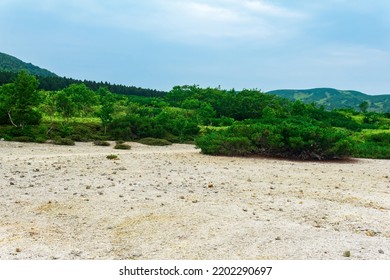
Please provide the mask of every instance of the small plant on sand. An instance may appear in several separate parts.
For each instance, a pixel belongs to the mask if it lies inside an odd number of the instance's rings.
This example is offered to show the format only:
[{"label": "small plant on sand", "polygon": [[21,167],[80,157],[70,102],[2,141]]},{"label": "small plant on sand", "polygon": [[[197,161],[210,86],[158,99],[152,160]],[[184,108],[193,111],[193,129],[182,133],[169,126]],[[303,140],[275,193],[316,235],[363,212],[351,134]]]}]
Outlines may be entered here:
[{"label": "small plant on sand", "polygon": [[349,258],[351,255],[350,251],[345,251],[343,255],[344,257]]},{"label": "small plant on sand", "polygon": [[156,146],[163,146],[172,145],[172,142],[169,141],[165,139],[154,138],[150,138],[150,137],[148,138],[144,138],[138,141],[140,143],[145,145]]},{"label": "small plant on sand", "polygon": [[110,143],[106,141],[97,140],[93,142],[95,144],[93,145],[100,146],[110,146]]},{"label": "small plant on sand", "polygon": [[114,148],[115,149],[127,150],[131,149],[131,146],[127,144],[116,144]]},{"label": "small plant on sand", "polygon": [[59,138],[54,139],[54,142],[52,142],[56,145],[64,145],[71,146],[75,145],[75,144],[74,140],[73,140],[69,138],[63,138],[57,137]]},{"label": "small plant on sand", "polygon": [[118,155],[112,154],[108,155],[105,157],[110,160],[118,160],[119,159]]}]

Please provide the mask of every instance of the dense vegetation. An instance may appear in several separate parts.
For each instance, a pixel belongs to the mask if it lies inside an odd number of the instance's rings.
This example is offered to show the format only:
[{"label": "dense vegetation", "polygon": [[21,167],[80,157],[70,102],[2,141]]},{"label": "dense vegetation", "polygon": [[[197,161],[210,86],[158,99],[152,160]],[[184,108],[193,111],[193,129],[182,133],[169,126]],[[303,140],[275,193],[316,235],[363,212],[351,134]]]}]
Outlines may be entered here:
[{"label": "dense vegetation", "polygon": [[314,88],[316,89],[300,90],[276,90],[268,92],[268,93],[272,94],[295,101],[301,101],[308,104],[314,103],[320,106],[324,106],[325,109],[329,110],[345,108],[350,108],[359,111],[363,111],[383,113],[390,112],[390,95],[369,95],[356,91],[352,91],[338,90],[330,88]]},{"label": "dense vegetation", "polygon": [[250,156],[254,155],[302,159],[329,159],[353,156],[377,158],[390,158],[390,115],[371,112],[358,112],[352,109],[327,111],[322,107],[297,101],[293,102],[277,96],[263,93],[257,90],[246,90],[240,91],[209,88],[200,88],[196,86],[176,86],[166,94],[152,96],[139,94],[115,94],[107,84],[96,84],[92,87],[86,83],[78,82],[64,85],[53,90],[43,89],[38,85],[44,81],[22,70],[11,82],[0,86],[0,137],[6,140],[44,142],[49,140],[54,143],[71,145],[76,141],[94,141],[101,144],[108,140],[139,141],[146,144],[165,145],[174,142],[195,142],[204,154],[235,156]]},{"label": "dense vegetation", "polygon": [[[38,74],[37,78],[39,82],[38,87],[39,90],[52,91],[59,91],[73,84],[79,84],[83,83],[90,89],[95,91],[102,87],[106,88],[111,92],[118,94],[127,95],[132,95],[152,97],[162,97],[167,93],[163,91],[159,91],[152,89],[147,89],[138,87],[121,85],[113,84],[106,82],[98,82],[85,80],[83,81],[71,78],[55,76],[39,76]],[[0,86],[13,82],[18,74],[19,73],[7,71],[0,71]]]}]

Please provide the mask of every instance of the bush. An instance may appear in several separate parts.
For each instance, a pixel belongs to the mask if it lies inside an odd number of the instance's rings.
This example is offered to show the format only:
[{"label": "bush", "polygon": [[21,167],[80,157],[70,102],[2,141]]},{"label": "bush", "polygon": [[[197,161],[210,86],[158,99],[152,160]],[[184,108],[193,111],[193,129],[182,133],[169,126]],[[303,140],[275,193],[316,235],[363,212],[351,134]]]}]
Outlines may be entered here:
[{"label": "bush", "polygon": [[273,156],[305,160],[312,159],[323,160],[321,159],[344,158],[351,154],[353,147],[352,142],[346,133],[340,130],[328,127],[324,128],[305,123],[292,123],[286,122],[275,125],[256,124],[248,125],[234,125],[226,130],[210,131],[204,135],[196,139],[196,145],[201,148],[203,153],[207,154],[222,155],[248,155],[253,154],[267,156]]},{"label": "bush", "polygon": [[202,149],[202,153],[207,154],[215,155],[234,156],[242,156],[252,154],[254,150],[254,147],[251,142],[247,137],[227,137],[217,132],[215,132],[195,139],[195,144]]},{"label": "bush", "polygon": [[34,139],[32,137],[26,136],[16,136],[18,137],[14,137],[12,140],[12,141],[19,142],[34,142]]},{"label": "bush", "polygon": [[127,144],[116,144],[114,148],[115,149],[127,150],[131,149],[131,146]]},{"label": "bush", "polygon": [[93,145],[100,146],[110,146],[110,143],[106,141],[97,140],[93,142],[95,144]]},{"label": "bush", "polygon": [[108,155],[105,157],[110,160],[118,160],[119,159],[118,155],[112,154]]},{"label": "bush", "polygon": [[144,138],[138,141],[140,143],[145,145],[156,146],[163,146],[172,145],[172,142],[169,141],[165,139],[154,138],[148,137],[150,138]]},{"label": "bush", "polygon": [[355,145],[355,148],[352,155],[355,157],[362,158],[367,158],[386,159],[390,159],[390,152],[389,145],[387,144],[383,144],[372,142],[362,142]]},{"label": "bush", "polygon": [[366,137],[366,141],[380,143],[390,143],[390,132],[383,132],[379,133],[371,134],[367,136]]},{"label": "bush", "polygon": [[39,137],[36,137],[35,142],[38,143],[45,143],[47,141],[46,137],[41,136],[37,136]]},{"label": "bush", "polygon": [[75,145],[75,143],[72,139],[66,138],[58,138],[54,139],[53,143],[56,145],[64,145],[71,146]]}]

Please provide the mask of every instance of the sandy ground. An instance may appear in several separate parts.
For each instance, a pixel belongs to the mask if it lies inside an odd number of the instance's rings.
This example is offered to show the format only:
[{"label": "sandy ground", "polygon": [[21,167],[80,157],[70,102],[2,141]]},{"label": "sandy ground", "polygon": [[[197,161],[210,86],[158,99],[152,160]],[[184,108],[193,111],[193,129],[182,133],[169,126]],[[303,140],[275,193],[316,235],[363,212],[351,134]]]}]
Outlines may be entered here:
[{"label": "sandy ground", "polygon": [[[174,145],[167,147],[152,147],[131,143],[132,149],[128,151],[115,150],[111,147],[97,147],[90,143],[78,143],[73,147],[1,141],[0,146],[0,259],[205,259],[293,259],[297,260],[318,259],[346,259],[345,252],[350,250],[350,259],[390,259],[390,160],[355,160],[343,163],[327,162],[298,162],[272,159],[215,157],[203,155],[192,145]],[[109,154],[119,154],[119,160],[107,160]]]}]

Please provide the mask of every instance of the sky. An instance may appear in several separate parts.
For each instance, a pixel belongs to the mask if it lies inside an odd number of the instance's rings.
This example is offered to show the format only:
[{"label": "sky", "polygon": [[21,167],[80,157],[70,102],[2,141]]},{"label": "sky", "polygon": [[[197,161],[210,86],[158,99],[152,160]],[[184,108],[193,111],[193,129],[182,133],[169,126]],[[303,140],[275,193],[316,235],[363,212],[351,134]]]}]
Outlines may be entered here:
[{"label": "sky", "polygon": [[220,87],[226,89],[258,89],[264,91],[279,89],[305,89],[317,87],[331,87],[344,90],[356,90],[371,94],[390,94],[390,0],[277,0],[109,0],[0,0],[0,51],[49,70],[61,76],[114,83],[168,91],[175,85],[198,85],[202,87]]}]

